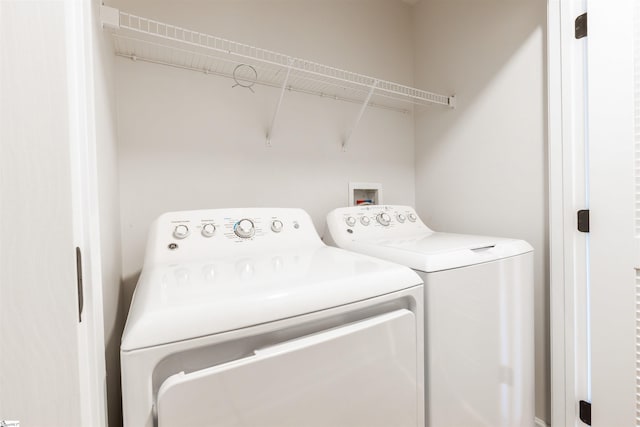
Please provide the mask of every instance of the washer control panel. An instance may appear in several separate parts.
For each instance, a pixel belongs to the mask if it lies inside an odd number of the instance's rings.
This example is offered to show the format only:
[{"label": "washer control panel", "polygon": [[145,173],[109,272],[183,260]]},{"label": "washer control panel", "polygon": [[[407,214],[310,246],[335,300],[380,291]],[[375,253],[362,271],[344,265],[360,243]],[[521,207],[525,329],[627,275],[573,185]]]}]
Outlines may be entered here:
[{"label": "washer control panel", "polygon": [[336,239],[346,239],[351,240],[385,238],[393,238],[414,235],[421,232],[432,232],[429,228],[421,221],[413,208],[408,206],[388,205],[370,205],[335,209],[327,215],[327,227],[324,237],[325,242],[331,244],[335,243]]},{"label": "washer control panel", "polygon": [[173,212],[162,215],[151,227],[147,250],[147,262],[159,262],[201,258],[213,255],[228,255],[257,248],[269,248],[280,249],[308,244],[323,245],[308,214],[301,209],[275,208],[237,208]]}]

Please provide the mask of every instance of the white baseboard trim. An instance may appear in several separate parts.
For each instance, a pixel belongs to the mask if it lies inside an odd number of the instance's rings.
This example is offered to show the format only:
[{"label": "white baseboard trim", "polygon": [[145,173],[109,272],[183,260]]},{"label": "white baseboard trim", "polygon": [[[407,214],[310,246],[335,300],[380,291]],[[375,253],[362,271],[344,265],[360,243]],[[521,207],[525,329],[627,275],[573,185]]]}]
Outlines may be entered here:
[{"label": "white baseboard trim", "polygon": [[547,424],[542,420],[536,417],[535,420],[535,426],[538,427],[549,427],[551,426]]}]

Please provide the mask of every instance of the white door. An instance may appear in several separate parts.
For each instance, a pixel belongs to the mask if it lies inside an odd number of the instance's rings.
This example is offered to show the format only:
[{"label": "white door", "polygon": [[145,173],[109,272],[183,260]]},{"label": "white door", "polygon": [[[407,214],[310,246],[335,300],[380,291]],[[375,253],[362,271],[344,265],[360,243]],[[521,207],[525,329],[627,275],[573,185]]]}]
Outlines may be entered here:
[{"label": "white door", "polygon": [[[640,284],[638,239],[640,231],[640,2],[636,0],[599,1],[549,0],[549,124],[551,265],[552,395],[552,426],[580,426],[578,400],[591,401],[591,424],[599,427],[640,426],[638,386]],[[588,15],[588,36],[578,41],[574,36],[574,19],[586,8]],[[576,210],[590,208],[590,233],[576,232]]]},{"label": "white door", "polygon": [[416,378],[418,370],[416,317],[411,311],[401,309],[396,311],[272,346],[256,350],[252,355],[198,371],[173,375],[165,380],[158,391],[156,407],[159,427],[203,426],[322,427],[371,427],[378,426],[417,427],[422,425],[422,398]]},{"label": "white door", "polygon": [[[591,373],[592,425],[602,427],[633,426],[640,425],[637,382],[640,341],[638,313],[640,309],[640,262],[637,240],[640,235],[640,78],[640,43],[638,20],[639,1],[635,0],[588,1],[588,107],[589,169],[591,212],[590,230],[591,248],[590,266],[591,296]],[[634,13],[636,18],[635,39],[635,67],[636,79],[634,87]]]},{"label": "white door", "polygon": [[[96,267],[90,245],[92,238],[85,224],[87,193],[90,189],[91,178],[85,175],[87,140],[84,135],[88,125],[86,118],[84,53],[85,49],[84,26],[88,22],[89,4],[72,0],[30,1],[1,0],[0,8],[0,421],[18,421],[20,426],[104,426],[104,371],[101,308],[93,303],[102,294],[90,288]],[[77,278],[79,257],[76,248],[83,254],[84,293],[80,296]]]}]

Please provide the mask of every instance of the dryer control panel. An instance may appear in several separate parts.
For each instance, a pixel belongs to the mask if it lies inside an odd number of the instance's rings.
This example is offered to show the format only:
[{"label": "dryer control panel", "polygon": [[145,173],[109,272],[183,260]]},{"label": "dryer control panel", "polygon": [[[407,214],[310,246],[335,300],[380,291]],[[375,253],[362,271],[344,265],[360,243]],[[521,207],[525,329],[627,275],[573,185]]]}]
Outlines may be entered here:
[{"label": "dryer control panel", "polygon": [[327,216],[327,227],[324,237],[325,243],[334,244],[341,240],[353,241],[386,238],[400,238],[404,236],[411,236],[433,232],[421,220],[413,208],[408,206],[388,205],[370,205],[366,206],[358,206],[334,209]]},{"label": "dryer control panel", "polygon": [[200,259],[210,257],[221,257],[241,254],[258,250],[262,251],[270,249],[276,250],[312,245],[321,246],[322,244],[309,216],[304,210],[284,208],[238,208],[234,209],[218,209],[172,212],[164,214],[152,224],[148,240],[145,263],[166,263]]}]

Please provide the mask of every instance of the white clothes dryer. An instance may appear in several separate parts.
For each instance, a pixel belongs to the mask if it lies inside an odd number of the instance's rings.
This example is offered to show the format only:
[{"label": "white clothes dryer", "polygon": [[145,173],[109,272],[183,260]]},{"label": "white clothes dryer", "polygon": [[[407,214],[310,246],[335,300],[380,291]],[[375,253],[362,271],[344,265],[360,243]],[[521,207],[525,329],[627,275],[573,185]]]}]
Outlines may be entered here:
[{"label": "white clothes dryer", "polygon": [[328,214],[325,242],[359,253],[371,255],[410,267],[419,273],[425,284],[425,294],[426,425],[430,427],[530,427],[534,425],[534,401],[533,248],[523,240],[433,232],[421,221],[413,208],[405,206],[363,206],[336,209]]},{"label": "white clothes dryer", "polygon": [[300,209],[251,208],[176,212],[163,215],[151,226],[145,262],[131,305],[121,345],[123,415],[125,427],[282,426],[424,426],[423,289],[421,278],[407,267],[324,245],[317,234],[309,216]]}]

